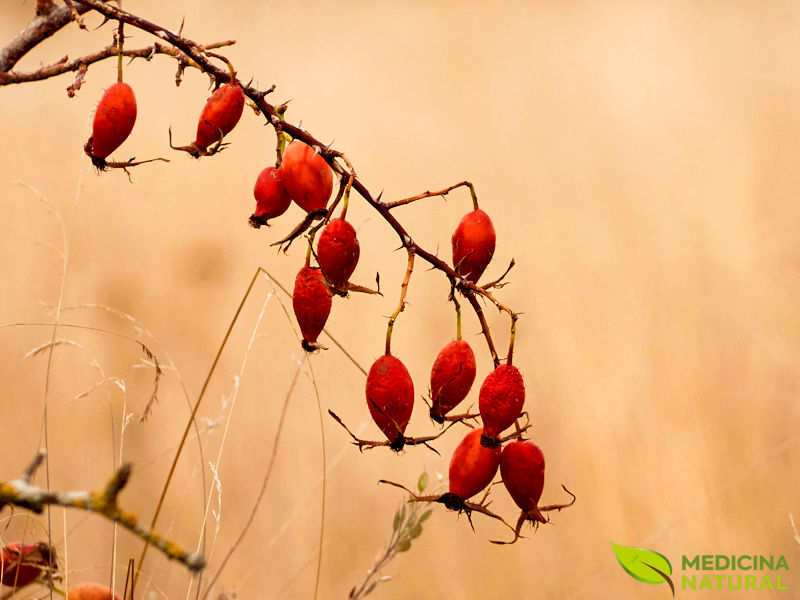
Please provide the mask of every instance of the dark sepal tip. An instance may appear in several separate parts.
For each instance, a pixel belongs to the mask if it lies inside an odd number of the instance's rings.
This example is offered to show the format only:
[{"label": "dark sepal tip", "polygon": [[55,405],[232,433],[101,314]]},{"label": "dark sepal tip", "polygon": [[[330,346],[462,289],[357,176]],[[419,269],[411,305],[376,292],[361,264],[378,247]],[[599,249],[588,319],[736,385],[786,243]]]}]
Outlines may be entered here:
[{"label": "dark sepal tip", "polygon": [[490,448],[494,448],[500,446],[500,441],[497,437],[489,436],[485,433],[481,435],[480,444],[485,447]]}]

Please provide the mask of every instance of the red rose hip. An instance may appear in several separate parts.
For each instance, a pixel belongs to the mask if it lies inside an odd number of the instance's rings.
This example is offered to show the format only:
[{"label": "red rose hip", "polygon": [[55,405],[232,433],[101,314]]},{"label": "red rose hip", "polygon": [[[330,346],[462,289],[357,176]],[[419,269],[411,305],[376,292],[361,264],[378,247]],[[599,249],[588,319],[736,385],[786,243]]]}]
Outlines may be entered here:
[{"label": "red rose hip", "polygon": [[45,543],[29,544],[23,544],[19,542],[12,542],[3,547],[0,557],[0,568],[2,575],[0,582],[3,586],[20,588],[34,582],[51,563],[55,566],[55,554]]},{"label": "red rose hip", "polygon": [[346,290],[348,281],[355,269],[359,259],[360,251],[359,244],[355,230],[349,222],[342,218],[337,218],[331,220],[320,235],[317,250],[317,257],[322,271],[328,281],[339,290]]},{"label": "red rose hip", "polygon": [[316,343],[319,335],[324,327],[330,313],[332,303],[331,294],[326,285],[320,270],[306,266],[301,269],[296,278],[293,296],[293,309],[303,337],[302,346],[309,352],[319,347]]},{"label": "red rose hip", "polygon": [[256,201],[256,209],[250,219],[251,224],[255,227],[268,224],[268,220],[275,218],[285,213],[291,203],[291,199],[288,195],[282,183],[279,170],[271,166],[262,170],[257,179],[254,188],[254,197]]},{"label": "red rose hip", "polygon": [[[530,441],[512,441],[505,446],[501,455],[500,469],[503,482],[514,501],[525,512],[532,516],[541,517],[537,507],[543,490],[545,467],[545,462],[543,454],[540,448]],[[541,522],[545,521],[542,516]]]},{"label": "red rose hip", "polygon": [[96,110],[93,123],[92,135],[85,146],[87,152],[95,164],[103,165],[106,158],[120,146],[131,133],[137,117],[137,106],[133,90],[129,85],[123,82],[117,82],[106,90],[99,103]]},{"label": "red rose hip", "polygon": [[485,434],[483,443],[495,443],[500,433],[514,423],[521,413],[525,398],[525,389],[522,377],[518,369],[512,365],[499,365],[484,381],[479,392],[479,409],[484,426]]},{"label": "red rose hip", "polygon": [[496,237],[493,225],[488,215],[480,209],[476,209],[463,217],[452,236],[452,244],[453,264],[456,271],[471,282],[476,283],[490,262],[495,249]]},{"label": "red rose hip", "polygon": [[97,583],[82,583],[71,587],[67,596],[67,600],[122,600],[118,594],[114,594],[109,588]]},{"label": "red rose hip", "polygon": [[[449,470],[449,494],[457,497],[456,506],[459,499],[462,503],[488,486],[496,474],[500,461],[500,447],[486,447],[481,444],[482,429],[475,429],[467,434],[459,445],[455,449],[451,459]],[[446,501],[445,504],[450,508],[454,508]]]},{"label": "red rose hip", "polygon": [[414,393],[413,382],[410,375],[402,362],[394,356],[387,354],[377,359],[370,369],[366,383],[366,400],[371,415],[376,424],[391,443],[390,447],[395,450],[401,450],[405,442],[404,433],[413,409]]},{"label": "red rose hip", "polygon": [[331,169],[322,156],[311,147],[300,140],[295,139],[288,146],[284,152],[280,169],[283,183],[290,197],[304,210],[309,213],[325,208],[331,195],[333,183],[333,175]]},{"label": "red rose hip", "polygon": [[468,343],[462,340],[455,340],[444,346],[437,356],[433,364],[430,377],[430,388],[432,399],[432,405],[430,411],[431,418],[439,422],[443,421],[444,416],[462,401],[468,393],[474,381],[476,374],[476,366],[474,354]]},{"label": "red rose hip", "polygon": [[234,128],[240,119],[242,114],[245,100],[243,90],[239,85],[229,83],[221,86],[211,95],[202,111],[198,124],[196,138],[193,145],[201,151],[205,151],[211,145],[217,143]]}]

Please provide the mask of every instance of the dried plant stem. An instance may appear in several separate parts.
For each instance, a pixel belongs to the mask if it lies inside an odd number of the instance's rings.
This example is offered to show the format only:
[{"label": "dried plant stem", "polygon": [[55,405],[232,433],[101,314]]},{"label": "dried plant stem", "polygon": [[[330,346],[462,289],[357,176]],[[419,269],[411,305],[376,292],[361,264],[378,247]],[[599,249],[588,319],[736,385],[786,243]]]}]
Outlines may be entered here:
[{"label": "dried plant stem", "polygon": [[[231,399],[215,463],[215,469],[219,472],[226,442],[228,435],[233,414],[238,396],[238,392],[239,388],[238,383],[243,377],[251,351],[255,342],[256,336],[266,311],[268,305],[274,294],[270,292],[264,300],[259,314],[250,336],[246,350],[243,357],[237,378],[237,384]],[[215,487],[211,486],[209,490],[208,497],[205,503],[205,509],[201,526],[201,533],[195,551],[199,553],[207,526],[208,516]],[[208,551],[208,558],[210,559],[212,555],[214,547],[213,540],[211,546]],[[187,591],[186,598],[189,599],[191,592],[192,583],[191,581]],[[200,578],[197,583],[199,588],[203,582]]]},{"label": "dried plant stem", "polygon": [[318,599],[322,563],[325,526],[327,491],[327,459],[326,438],[325,434],[323,413],[319,389],[311,360],[308,360],[308,366],[314,391],[319,420],[321,452],[321,475],[320,524],[314,592],[314,600]]},{"label": "dried plant stem", "polygon": [[[260,273],[260,269],[256,269],[231,321],[230,322],[206,376],[181,437],[175,456],[171,464],[149,528],[155,528],[179,459],[189,433],[205,394],[231,333]],[[135,586],[138,580],[149,545],[145,545],[138,561],[134,581]]]},{"label": "dried plant stem", "polygon": [[242,542],[254,520],[260,503],[264,496],[275,462],[287,411],[290,401],[296,387],[299,377],[308,355],[306,352],[299,363],[284,400],[279,418],[276,432],[274,436],[272,452],[262,484],[251,512],[240,534],[225,556],[202,596],[204,600],[208,597],[230,558]]}]

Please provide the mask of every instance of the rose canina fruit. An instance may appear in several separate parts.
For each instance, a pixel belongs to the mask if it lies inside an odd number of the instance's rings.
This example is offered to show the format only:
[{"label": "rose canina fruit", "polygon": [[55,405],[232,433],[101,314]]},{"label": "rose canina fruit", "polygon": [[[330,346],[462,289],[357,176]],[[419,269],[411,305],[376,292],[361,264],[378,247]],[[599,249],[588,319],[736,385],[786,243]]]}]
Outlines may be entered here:
[{"label": "rose canina fruit", "polygon": [[123,82],[117,82],[106,90],[97,107],[94,117],[92,135],[86,145],[86,151],[94,159],[99,159],[95,163],[104,164],[104,159],[117,149],[129,136],[135,123],[137,115],[137,106],[133,90],[129,85]]},{"label": "rose canina fruit", "polygon": [[544,518],[538,510],[538,505],[543,489],[544,482],[545,462],[543,454],[540,448],[530,441],[517,441],[509,442],[504,448],[501,455],[500,468],[503,482],[514,501],[528,516],[544,523]]},{"label": "rose canina fruit", "polygon": [[2,577],[0,581],[4,586],[20,588],[29,584],[36,580],[52,561],[55,567],[55,555],[45,543],[29,544],[23,544],[19,542],[14,542],[6,545],[0,555],[0,565],[2,572]]},{"label": "rose canina fruit", "polygon": [[196,138],[193,144],[200,150],[206,150],[208,146],[219,142],[221,137],[230,133],[240,119],[242,114],[245,100],[242,88],[238,85],[229,83],[221,86],[211,95],[202,111],[198,124]]},{"label": "rose canina fruit", "polygon": [[500,433],[514,423],[521,413],[525,398],[525,389],[522,377],[518,369],[512,365],[501,365],[486,377],[481,387],[479,395],[479,409],[485,432],[484,443],[488,442],[487,438],[496,439]]},{"label": "rose canina fruit", "polygon": [[414,393],[413,382],[410,375],[402,362],[394,356],[386,354],[380,357],[373,364],[368,374],[365,389],[367,404],[371,415],[376,424],[391,443],[391,448],[395,450],[401,450],[405,441],[404,433],[413,409]]},{"label": "rose canina fruit", "polygon": [[257,204],[256,209],[251,218],[251,223],[256,226],[267,225],[268,220],[282,215],[289,207],[291,200],[281,181],[279,170],[271,166],[262,170],[257,179],[254,188],[254,196]]},{"label": "rose canina fruit", "polygon": [[359,245],[355,230],[349,222],[342,218],[337,218],[331,220],[321,233],[317,248],[317,258],[323,273],[328,281],[336,288],[340,290],[346,290],[348,281],[355,269],[359,259],[360,251]]},{"label": "rose canina fruit", "polygon": [[333,183],[333,176],[332,171],[322,156],[311,147],[300,140],[295,139],[288,146],[284,152],[280,169],[283,183],[290,197],[304,210],[309,213],[325,208],[331,195]]},{"label": "rose canina fruit", "polygon": [[303,337],[302,346],[308,351],[314,350],[317,339],[324,327],[330,313],[332,302],[331,294],[326,285],[320,269],[305,266],[301,269],[296,278],[293,296],[293,309]]},{"label": "rose canina fruit", "polygon": [[500,462],[500,447],[486,447],[481,444],[482,429],[475,429],[467,434],[454,451],[449,468],[449,492],[463,502],[478,493],[490,484],[496,473]]},{"label": "rose canina fruit", "polygon": [[480,209],[476,209],[463,217],[452,236],[452,251],[454,268],[460,275],[472,282],[476,283],[490,262],[495,249],[496,237],[493,225],[488,215]]},{"label": "rose canina fruit", "polygon": [[114,594],[109,588],[97,583],[82,583],[72,587],[67,596],[67,600],[122,600],[118,594]]},{"label": "rose canina fruit", "polygon": [[474,354],[468,343],[462,340],[455,340],[450,342],[441,349],[433,364],[430,377],[430,386],[432,401],[430,416],[435,420],[441,422],[444,416],[464,399],[468,393],[474,381],[476,374],[476,366]]}]

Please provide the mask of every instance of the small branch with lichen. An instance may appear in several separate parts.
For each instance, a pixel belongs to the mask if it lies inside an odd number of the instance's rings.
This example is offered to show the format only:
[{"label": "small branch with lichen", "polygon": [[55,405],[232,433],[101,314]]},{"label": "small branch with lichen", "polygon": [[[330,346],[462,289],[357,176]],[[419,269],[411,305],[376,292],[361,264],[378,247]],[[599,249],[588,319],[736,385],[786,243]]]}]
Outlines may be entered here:
[{"label": "small branch with lichen", "polygon": [[83,510],[97,514],[118,524],[149,544],[155,546],[168,558],[183,563],[191,572],[198,572],[205,567],[205,560],[201,554],[187,552],[178,545],[155,532],[139,524],[137,516],[120,508],[118,501],[118,496],[128,482],[132,466],[128,463],[122,465],[111,477],[102,490],[58,492],[45,490],[31,483],[34,474],[45,458],[44,451],[38,453],[34,459],[19,478],[9,482],[0,482],[0,511],[6,506],[17,506],[41,515],[46,506],[53,505]]}]

